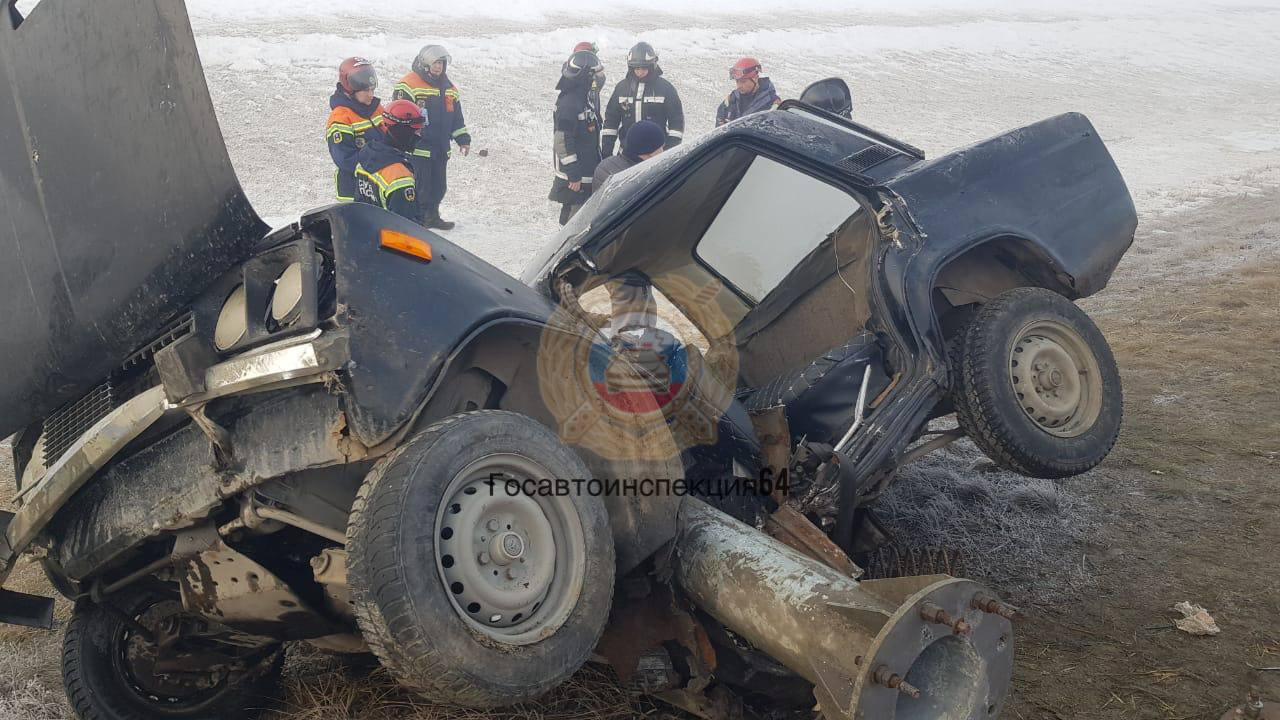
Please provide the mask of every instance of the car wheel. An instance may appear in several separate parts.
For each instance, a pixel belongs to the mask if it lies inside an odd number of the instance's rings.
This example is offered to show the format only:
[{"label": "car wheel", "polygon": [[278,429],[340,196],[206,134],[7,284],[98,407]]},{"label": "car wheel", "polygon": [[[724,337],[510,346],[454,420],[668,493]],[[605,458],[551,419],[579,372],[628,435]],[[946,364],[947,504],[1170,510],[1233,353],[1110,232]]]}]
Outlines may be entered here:
[{"label": "car wheel", "polygon": [[967,393],[964,381],[964,369],[965,343],[967,335],[968,324],[947,338],[945,346],[949,385],[947,395],[951,410],[961,419],[968,411],[964,406],[967,401]]},{"label": "car wheel", "polygon": [[1039,288],[1018,288],[1001,294],[983,306],[967,330],[962,352],[962,401],[956,404],[960,426],[995,463],[1017,473],[1040,478],[1063,478],[1084,472],[1098,465],[1115,445],[1122,418],[1122,396],[1120,376],[1110,349],[1101,332],[1081,309],[1059,294]]},{"label": "car wheel", "polygon": [[[199,646],[185,647],[192,631],[207,628],[202,620],[186,614],[177,595],[150,588],[125,591],[111,598],[112,608],[82,600],[76,604],[64,640],[62,667],[64,684],[71,707],[80,720],[153,720],[157,718],[204,720],[253,717],[270,703],[283,663],[283,653],[279,645],[255,649],[207,642]],[[214,652],[226,660],[210,666],[162,670],[159,665],[198,653],[207,656]]]},{"label": "car wheel", "polygon": [[476,707],[502,706],[539,696],[567,679],[589,658],[607,620],[613,594],[614,548],[603,499],[579,493],[537,493],[530,483],[506,481],[586,478],[590,475],[579,457],[542,424],[516,413],[487,410],[456,415],[428,427],[375,466],[363,483],[353,507],[348,530],[349,581],[359,625],[371,650],[401,683],[439,702]]}]

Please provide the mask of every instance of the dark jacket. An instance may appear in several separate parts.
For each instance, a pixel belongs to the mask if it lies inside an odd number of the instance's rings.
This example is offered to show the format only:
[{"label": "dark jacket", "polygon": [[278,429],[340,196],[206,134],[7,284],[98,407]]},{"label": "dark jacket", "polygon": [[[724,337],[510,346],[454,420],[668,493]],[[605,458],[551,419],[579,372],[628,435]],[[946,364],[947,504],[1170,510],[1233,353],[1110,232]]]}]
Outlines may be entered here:
[{"label": "dark jacket", "polygon": [[597,167],[593,175],[593,191],[597,191],[603,188],[607,180],[613,175],[623,171],[638,164],[641,160],[623,152],[603,159]]},{"label": "dark jacket", "polygon": [[749,95],[741,95],[736,88],[729,94],[719,107],[716,120],[717,126],[750,114],[770,110],[782,103],[770,79],[762,76],[759,80],[757,91]]},{"label": "dark jacket", "polygon": [[459,92],[445,73],[438,77],[422,78],[417,72],[409,71],[394,88],[393,99],[408,99],[423,109],[428,123],[422,134],[422,138],[413,154],[423,157],[430,157],[434,154],[451,155],[451,140],[462,146],[471,144],[471,138],[464,119]]},{"label": "dark jacket", "polygon": [[604,128],[602,132],[602,155],[607,157],[613,154],[615,142],[624,139],[630,127],[641,120],[650,120],[665,128],[667,135],[665,146],[668,150],[682,141],[684,129],[684,114],[679,94],[671,83],[663,78],[661,67],[656,67],[641,81],[630,70],[626,77],[617,84],[605,110]]},{"label": "dark jacket", "polygon": [[335,185],[336,197],[340,200],[350,201],[355,199],[356,189],[355,170],[359,151],[365,144],[364,136],[366,132],[381,125],[383,110],[379,98],[375,97],[366,105],[357,102],[343,90],[341,86],[337,86],[330,100],[331,113],[328,118],[325,139],[336,167],[335,174]]},{"label": "dark jacket", "polygon": [[[590,76],[573,80],[562,78],[557,85],[559,92],[553,116],[554,133],[553,168],[554,178],[549,200],[570,205],[582,204],[590,197],[593,174],[600,160],[600,113],[598,92],[592,90]],[[582,189],[575,193],[569,187],[569,182],[582,181]]]},{"label": "dark jacket", "polygon": [[364,147],[359,151],[356,170],[357,196],[358,201],[376,205],[418,223],[423,221],[421,208],[417,200],[417,190],[409,154],[401,151],[386,142],[385,136],[381,130],[374,130],[366,134]]}]

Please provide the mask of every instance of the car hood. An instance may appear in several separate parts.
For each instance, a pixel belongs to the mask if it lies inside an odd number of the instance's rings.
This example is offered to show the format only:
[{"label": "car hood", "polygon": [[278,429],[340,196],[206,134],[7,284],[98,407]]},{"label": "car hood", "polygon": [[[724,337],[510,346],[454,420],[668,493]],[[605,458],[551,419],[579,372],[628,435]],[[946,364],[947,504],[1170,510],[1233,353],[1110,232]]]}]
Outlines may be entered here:
[{"label": "car hood", "polygon": [[8,435],[96,386],[133,353],[170,325],[208,282],[246,258],[267,229],[245,198],[224,146],[184,6],[180,0],[45,0],[18,26],[0,16],[0,186],[0,302],[6,311],[0,317],[0,436]]}]

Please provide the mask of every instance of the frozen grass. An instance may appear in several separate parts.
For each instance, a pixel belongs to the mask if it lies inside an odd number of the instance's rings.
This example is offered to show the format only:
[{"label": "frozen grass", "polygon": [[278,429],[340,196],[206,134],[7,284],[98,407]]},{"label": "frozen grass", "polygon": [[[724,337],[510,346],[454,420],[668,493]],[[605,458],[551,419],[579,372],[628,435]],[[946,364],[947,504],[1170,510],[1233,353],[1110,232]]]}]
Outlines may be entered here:
[{"label": "frozen grass", "polygon": [[[61,720],[70,716],[60,678],[59,664],[60,634],[27,632],[11,640],[0,640],[0,718],[19,720]],[[5,636],[17,636],[16,631]]]},{"label": "frozen grass", "polygon": [[958,551],[969,576],[986,580],[1023,602],[1045,603],[1088,584],[1090,574],[1082,551],[1099,524],[1098,511],[1073,488],[1084,483],[1071,480],[1057,482],[1030,478],[999,470],[966,439],[903,468],[896,481],[875,507],[901,547]]},{"label": "frozen grass", "polygon": [[594,666],[585,667],[564,685],[538,701],[496,711],[480,711],[436,705],[397,686],[389,675],[358,657],[353,660],[317,652],[300,643],[291,649],[286,667],[286,693],[279,708],[269,716],[274,720],[486,720],[618,720],[633,718],[677,718],[682,717],[620,686],[611,674]]}]

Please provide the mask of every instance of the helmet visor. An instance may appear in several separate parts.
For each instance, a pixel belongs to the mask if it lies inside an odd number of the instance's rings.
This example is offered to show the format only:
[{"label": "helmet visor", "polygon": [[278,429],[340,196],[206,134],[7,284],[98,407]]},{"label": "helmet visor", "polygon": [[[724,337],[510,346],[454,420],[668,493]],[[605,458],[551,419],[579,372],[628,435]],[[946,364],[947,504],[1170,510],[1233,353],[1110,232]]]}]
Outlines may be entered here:
[{"label": "helmet visor", "polygon": [[394,116],[386,116],[386,121],[388,121],[391,127],[400,127],[411,128],[415,133],[420,133],[426,125],[426,121],[424,117],[420,115],[412,118],[398,118]]},{"label": "helmet visor", "polygon": [[404,100],[396,100],[385,112],[383,116],[384,123],[389,130],[398,127],[409,128],[419,132],[427,123],[426,117],[412,102]]},{"label": "helmet visor", "polygon": [[735,81],[743,79],[756,77],[760,71],[760,65],[755,65],[747,67],[734,67],[730,68],[729,73],[730,79]]},{"label": "helmet visor", "polygon": [[378,84],[378,79],[374,68],[367,66],[357,68],[347,75],[347,83],[351,92],[355,92],[376,89]]}]

